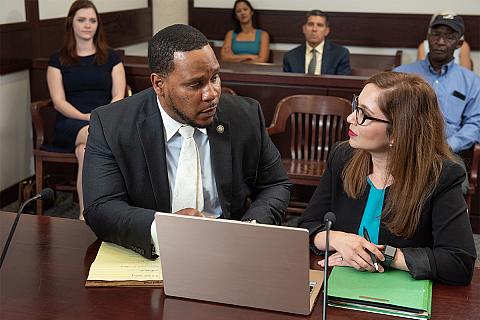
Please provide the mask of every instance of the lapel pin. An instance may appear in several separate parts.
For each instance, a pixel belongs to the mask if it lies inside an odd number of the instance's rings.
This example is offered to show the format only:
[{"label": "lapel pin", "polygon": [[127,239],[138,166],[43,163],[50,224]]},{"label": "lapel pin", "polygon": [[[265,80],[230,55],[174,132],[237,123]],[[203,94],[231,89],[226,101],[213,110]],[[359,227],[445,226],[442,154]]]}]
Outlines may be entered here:
[{"label": "lapel pin", "polygon": [[224,133],[225,129],[223,125],[218,125],[216,128],[217,133],[222,134]]}]

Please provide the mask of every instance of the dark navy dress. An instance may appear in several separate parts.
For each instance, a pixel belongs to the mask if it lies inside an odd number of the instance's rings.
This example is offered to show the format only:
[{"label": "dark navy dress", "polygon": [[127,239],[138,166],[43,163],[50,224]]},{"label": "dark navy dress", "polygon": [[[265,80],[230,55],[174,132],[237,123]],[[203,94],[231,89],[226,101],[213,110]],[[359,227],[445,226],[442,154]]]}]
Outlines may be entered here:
[{"label": "dark navy dress", "polygon": [[[49,66],[61,69],[66,100],[82,113],[89,113],[96,108],[103,105],[109,104],[112,98],[111,92],[112,88],[112,79],[111,75],[113,67],[121,62],[117,54],[112,50],[110,50],[107,62],[101,65],[94,64],[94,59],[95,55],[80,57],[79,63],[67,66],[61,64],[59,58],[59,53],[53,54],[50,58]],[[74,150],[76,137],[80,129],[88,124],[88,121],[68,118],[59,113],[57,116],[54,131],[54,136],[51,148],[58,152],[71,152]]]}]

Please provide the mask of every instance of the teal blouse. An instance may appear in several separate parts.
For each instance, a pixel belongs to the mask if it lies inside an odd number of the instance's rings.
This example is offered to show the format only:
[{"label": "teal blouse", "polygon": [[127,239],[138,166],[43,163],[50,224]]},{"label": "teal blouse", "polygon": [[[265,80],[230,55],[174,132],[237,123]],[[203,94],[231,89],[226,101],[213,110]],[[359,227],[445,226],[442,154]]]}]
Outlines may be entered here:
[{"label": "teal blouse", "polygon": [[358,231],[358,234],[363,237],[363,226],[367,229],[372,243],[378,244],[378,240],[380,224],[380,220],[383,207],[384,197],[385,193],[385,189],[377,189],[370,180],[368,177],[367,180],[370,186],[370,189],[363,215]]},{"label": "teal blouse", "polygon": [[233,31],[232,40],[232,50],[234,54],[251,54],[258,55],[260,51],[260,46],[261,36],[262,30],[258,29],[256,29],[255,37],[255,41],[237,41],[237,33]]}]

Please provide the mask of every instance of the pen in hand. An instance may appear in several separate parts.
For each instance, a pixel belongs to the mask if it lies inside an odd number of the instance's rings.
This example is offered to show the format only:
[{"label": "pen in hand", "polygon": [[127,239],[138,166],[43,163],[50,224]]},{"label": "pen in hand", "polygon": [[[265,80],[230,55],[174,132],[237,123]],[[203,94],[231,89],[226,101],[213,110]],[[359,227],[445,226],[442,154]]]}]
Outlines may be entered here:
[{"label": "pen in hand", "polygon": [[[377,272],[379,271],[378,266],[377,260],[374,254],[370,251],[368,251],[369,253],[374,267]],[[368,232],[368,231],[364,226],[363,228],[363,233],[364,237],[367,241],[371,242]]]}]

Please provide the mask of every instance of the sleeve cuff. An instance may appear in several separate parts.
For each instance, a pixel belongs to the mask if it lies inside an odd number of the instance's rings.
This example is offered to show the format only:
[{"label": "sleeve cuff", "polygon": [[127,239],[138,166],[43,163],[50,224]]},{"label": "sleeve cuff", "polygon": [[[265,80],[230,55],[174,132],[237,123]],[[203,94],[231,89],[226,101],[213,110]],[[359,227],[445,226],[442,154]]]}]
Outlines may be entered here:
[{"label": "sleeve cuff", "polygon": [[410,273],[414,279],[432,279],[435,272],[431,269],[431,265],[429,261],[429,257],[427,252],[428,248],[400,248],[404,255],[406,264],[408,268]]},{"label": "sleeve cuff", "polygon": [[461,142],[456,137],[452,136],[448,138],[447,139],[447,143],[450,147],[454,153],[458,153],[461,146]]},{"label": "sleeve cuff", "polygon": [[150,231],[151,233],[152,251],[152,257],[158,257],[159,251],[159,247],[157,233],[155,218],[152,222]]}]

